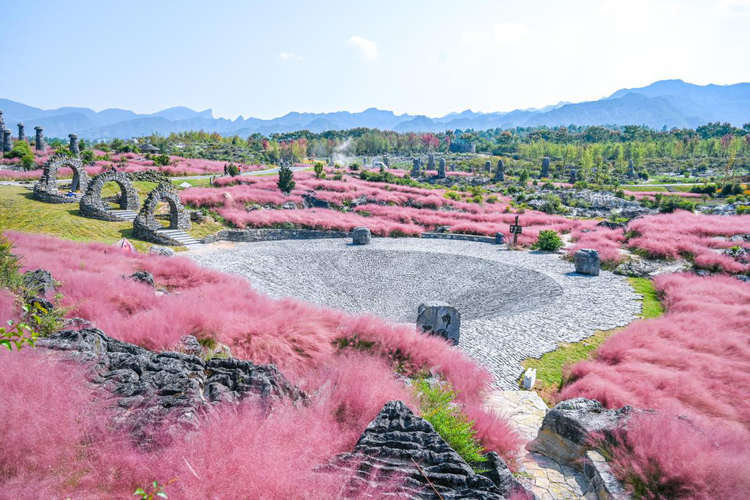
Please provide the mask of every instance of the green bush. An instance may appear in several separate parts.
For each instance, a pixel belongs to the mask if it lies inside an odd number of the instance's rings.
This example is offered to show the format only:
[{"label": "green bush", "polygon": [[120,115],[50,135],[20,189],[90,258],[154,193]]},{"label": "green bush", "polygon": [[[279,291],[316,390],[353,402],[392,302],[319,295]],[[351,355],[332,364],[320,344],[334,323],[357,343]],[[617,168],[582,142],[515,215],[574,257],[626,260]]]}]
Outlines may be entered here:
[{"label": "green bush", "polygon": [[232,163],[230,163],[227,167],[227,172],[230,176],[234,177],[239,175],[240,171],[238,166]]},{"label": "green bush", "polygon": [[530,176],[528,169],[523,169],[519,176],[519,183],[524,184],[527,182]]},{"label": "green bush", "polygon": [[540,230],[537,240],[531,248],[543,251],[552,252],[558,251],[563,245],[563,243],[556,231],[552,230]]},{"label": "green bush", "polygon": [[170,159],[169,155],[165,154],[158,154],[160,155],[153,156],[153,159],[154,165],[159,166],[168,166],[170,163]]},{"label": "green bush", "polygon": [[33,153],[29,145],[26,141],[16,141],[13,146],[12,150],[6,156],[10,158],[20,158],[22,166],[24,170],[32,170],[35,166]]},{"label": "green bush", "polygon": [[695,203],[690,201],[686,199],[675,196],[666,196],[661,199],[658,207],[661,213],[670,213],[677,209],[684,210],[692,212],[695,208]]},{"label": "green bush", "polygon": [[437,433],[466,461],[474,466],[486,462],[485,451],[481,444],[475,437],[474,421],[461,411],[460,407],[454,404],[456,393],[448,384],[441,384],[432,386],[425,380],[419,380],[415,383],[418,398],[420,402],[421,416],[426,420],[431,423]]},{"label": "green bush", "polygon": [[296,184],[293,178],[293,172],[290,167],[285,165],[280,168],[279,173],[279,178],[277,184],[280,190],[286,194],[289,194],[294,188]]},{"label": "green bush", "polygon": [[325,178],[325,174],[324,167],[323,163],[319,162],[315,162],[314,167],[315,176],[317,179],[321,179]]}]

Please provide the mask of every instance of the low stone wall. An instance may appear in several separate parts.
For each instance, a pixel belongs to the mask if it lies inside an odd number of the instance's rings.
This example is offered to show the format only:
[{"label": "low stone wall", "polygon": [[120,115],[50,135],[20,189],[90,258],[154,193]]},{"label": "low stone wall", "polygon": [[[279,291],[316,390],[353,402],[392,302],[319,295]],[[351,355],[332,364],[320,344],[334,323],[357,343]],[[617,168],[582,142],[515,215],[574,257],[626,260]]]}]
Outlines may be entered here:
[{"label": "low stone wall", "polygon": [[469,241],[481,242],[490,243],[495,243],[495,237],[474,235],[465,234],[445,233],[423,233],[421,237],[423,238],[442,239]]},{"label": "low stone wall", "polygon": [[347,238],[351,236],[349,232],[294,229],[252,229],[238,230],[224,229],[213,235],[208,236],[201,241],[204,243],[211,243],[216,241],[251,242],[302,239],[341,238]]}]

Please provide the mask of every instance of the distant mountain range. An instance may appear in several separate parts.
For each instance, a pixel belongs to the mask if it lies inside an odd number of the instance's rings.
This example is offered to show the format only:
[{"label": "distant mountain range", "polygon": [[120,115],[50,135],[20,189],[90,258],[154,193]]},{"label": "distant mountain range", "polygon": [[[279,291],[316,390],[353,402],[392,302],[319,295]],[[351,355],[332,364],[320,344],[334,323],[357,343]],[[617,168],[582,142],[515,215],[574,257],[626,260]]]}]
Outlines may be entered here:
[{"label": "distant mountain range", "polygon": [[434,118],[418,115],[397,115],[390,111],[371,108],[361,112],[305,113],[292,112],[274,119],[238,118],[234,120],[213,117],[211,110],[197,112],[185,107],[170,108],[153,114],[137,114],[129,110],[109,109],[97,112],[87,108],[66,107],[54,110],[44,110],[5,99],[0,100],[6,126],[16,133],[16,123],[24,122],[28,135],[33,135],[33,126],[43,125],[46,137],[66,137],[70,133],[77,133],[81,138],[94,139],[129,138],[158,133],[164,135],[174,132],[201,130],[228,135],[246,136],[256,132],[266,135],[307,129],[316,132],[364,127],[403,132],[437,132],[459,129],[481,130],[522,126],[595,125],[643,125],[654,128],[695,127],[710,122],[729,122],[738,127],[750,121],[750,83],[699,86],[678,80],[663,80],[641,88],[619,90],[608,97],[596,101],[577,103],[564,102],[543,108],[487,113],[465,111]]}]

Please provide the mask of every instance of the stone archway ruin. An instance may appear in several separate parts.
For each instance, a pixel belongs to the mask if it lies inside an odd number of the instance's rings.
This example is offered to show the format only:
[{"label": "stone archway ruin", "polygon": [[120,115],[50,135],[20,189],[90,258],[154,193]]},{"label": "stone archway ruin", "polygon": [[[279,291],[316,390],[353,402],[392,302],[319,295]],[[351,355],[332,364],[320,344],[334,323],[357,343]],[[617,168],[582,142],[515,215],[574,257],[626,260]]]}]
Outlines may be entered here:
[{"label": "stone archway ruin", "polygon": [[88,184],[85,194],[80,201],[80,212],[83,216],[96,219],[111,221],[126,221],[122,216],[112,212],[103,200],[101,196],[104,185],[108,182],[115,182],[119,187],[121,191],[119,203],[121,210],[136,211],[139,207],[139,198],[136,190],[132,183],[128,174],[122,172],[108,171],[93,177]]},{"label": "stone archway ruin", "polygon": [[[133,224],[133,235],[138,238],[159,244],[168,245],[183,245],[169,235],[173,232],[191,229],[191,223],[189,215],[181,203],[178,192],[171,184],[161,183],[154,190],[150,192]],[[155,218],[156,210],[159,202],[166,202],[170,209],[170,224],[168,229],[164,228]]]},{"label": "stone archway ruin", "polygon": [[41,178],[34,188],[33,197],[38,200],[49,203],[72,203],[80,201],[77,196],[70,196],[60,193],[58,187],[57,178],[58,170],[63,167],[68,167],[72,169],[73,173],[73,177],[71,185],[71,192],[76,192],[79,188],[83,193],[88,187],[89,179],[81,160],[77,158],[72,158],[62,155],[56,155],[45,164]]}]

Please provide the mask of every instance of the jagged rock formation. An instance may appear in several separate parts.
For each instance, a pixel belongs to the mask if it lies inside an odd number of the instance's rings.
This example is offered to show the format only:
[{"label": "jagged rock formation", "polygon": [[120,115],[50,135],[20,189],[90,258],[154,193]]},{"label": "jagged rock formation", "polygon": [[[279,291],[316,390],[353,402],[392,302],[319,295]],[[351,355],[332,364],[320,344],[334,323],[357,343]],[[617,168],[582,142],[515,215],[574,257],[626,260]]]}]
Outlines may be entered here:
[{"label": "jagged rock formation", "polygon": [[195,427],[200,414],[218,402],[234,402],[254,397],[264,408],[270,408],[274,401],[285,399],[301,403],[306,402],[307,396],[287,380],[274,365],[256,365],[251,362],[232,358],[214,358],[204,361],[201,357],[175,352],[153,352],[135,345],[113,339],[100,330],[93,328],[85,328],[79,331],[60,331],[37,342],[38,347],[67,353],[67,359],[90,364],[88,375],[92,383],[98,386],[114,400],[112,406],[115,410],[115,421],[131,432],[137,441],[147,443],[176,429]]},{"label": "jagged rock formation", "polygon": [[476,473],[466,461],[437,433],[429,422],[417,416],[401,401],[392,401],[387,403],[365,430],[352,452],[337,456],[322,470],[332,473],[340,473],[350,476],[342,494],[343,498],[362,495],[374,490],[373,498],[389,497],[433,500],[466,499],[497,500],[507,498],[514,491],[526,491],[514,478],[501,458],[493,453],[487,455],[488,461],[480,465],[489,471],[485,475]]}]

